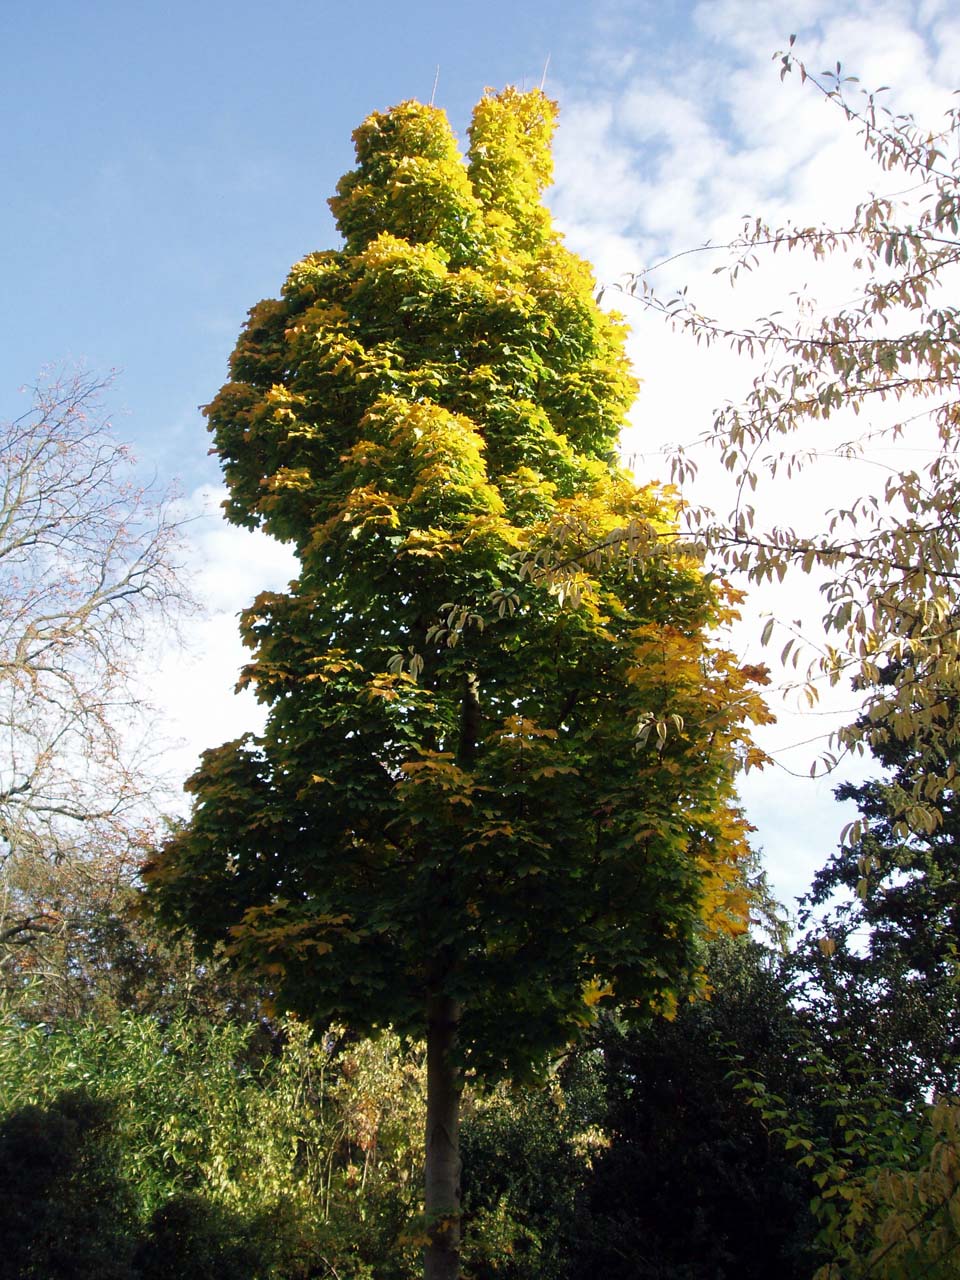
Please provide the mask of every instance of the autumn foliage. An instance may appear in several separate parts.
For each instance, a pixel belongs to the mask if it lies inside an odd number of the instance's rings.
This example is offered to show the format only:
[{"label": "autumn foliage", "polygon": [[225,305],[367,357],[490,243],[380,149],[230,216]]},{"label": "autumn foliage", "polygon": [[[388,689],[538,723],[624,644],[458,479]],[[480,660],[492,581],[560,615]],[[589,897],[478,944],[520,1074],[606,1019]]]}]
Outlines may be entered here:
[{"label": "autumn foliage", "polygon": [[[746,828],[733,791],[738,768],[759,759],[745,726],[766,716],[753,679],[711,636],[736,604],[677,545],[671,492],[637,482],[616,463],[617,437],[637,388],[624,357],[622,323],[596,306],[590,269],[565,248],[540,199],[549,177],[554,108],[541,92],[487,95],[475,110],[464,160],[442,111],[413,102],[370,116],[356,132],[357,163],[331,202],[345,243],[295,264],[278,298],[254,306],[231,361],[231,377],[206,411],[228,486],[227,517],[292,543],[301,569],[287,591],[262,593],[241,618],[251,657],[240,678],[269,708],[265,731],[208,751],[190,783],[194,814],[147,870],[162,915],[270,980],[277,1005],[320,1023],[339,1015],[362,1031],[390,1025],[417,1037],[443,1021],[452,1037],[446,1055],[486,1076],[525,1074],[590,1021],[603,1000],[641,1011],[669,1008],[692,981],[695,939],[703,928],[742,930],[746,911],[740,871]],[[557,575],[557,563],[626,529],[623,550]]]}]

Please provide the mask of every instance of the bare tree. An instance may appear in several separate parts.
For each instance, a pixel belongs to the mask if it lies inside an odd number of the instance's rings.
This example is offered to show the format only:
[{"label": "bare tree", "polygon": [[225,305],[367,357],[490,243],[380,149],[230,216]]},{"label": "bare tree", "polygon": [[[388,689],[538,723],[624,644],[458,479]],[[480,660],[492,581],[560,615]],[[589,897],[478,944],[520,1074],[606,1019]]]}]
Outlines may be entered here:
[{"label": "bare tree", "polygon": [[77,923],[77,902],[107,901],[136,864],[142,827],[156,779],[135,746],[144,711],[133,681],[133,662],[158,628],[172,623],[185,598],[178,576],[176,527],[169,498],[138,486],[129,450],[115,438],[101,408],[106,380],[81,372],[50,376],[33,388],[30,408],[18,419],[0,426],[0,993],[19,988],[32,975],[63,973],[66,935]]}]

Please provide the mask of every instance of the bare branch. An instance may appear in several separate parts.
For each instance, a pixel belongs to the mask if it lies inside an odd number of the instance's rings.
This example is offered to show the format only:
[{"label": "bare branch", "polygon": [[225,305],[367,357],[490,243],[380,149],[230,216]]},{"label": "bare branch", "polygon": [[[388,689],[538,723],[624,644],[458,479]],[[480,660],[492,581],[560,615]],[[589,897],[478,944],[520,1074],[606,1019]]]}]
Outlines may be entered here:
[{"label": "bare branch", "polygon": [[157,780],[132,747],[131,727],[146,712],[133,681],[133,662],[158,627],[173,627],[188,602],[178,575],[178,532],[170,495],[152,493],[137,483],[130,451],[113,436],[100,404],[109,381],[76,371],[47,377],[30,390],[32,407],[14,421],[0,426],[0,960],[6,989],[49,967],[40,958],[59,914],[49,906],[63,883],[117,883],[116,866],[135,866],[138,829],[156,799]]}]

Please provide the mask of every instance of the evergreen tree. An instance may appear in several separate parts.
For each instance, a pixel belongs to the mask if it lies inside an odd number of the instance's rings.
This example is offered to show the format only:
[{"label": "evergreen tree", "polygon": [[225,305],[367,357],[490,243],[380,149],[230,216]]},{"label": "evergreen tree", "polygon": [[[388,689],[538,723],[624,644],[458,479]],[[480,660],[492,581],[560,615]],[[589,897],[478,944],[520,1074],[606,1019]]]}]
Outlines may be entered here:
[{"label": "evergreen tree", "polygon": [[814,1222],[807,1205],[816,1189],[809,1175],[770,1133],[742,1080],[758,1076],[792,1114],[808,1101],[801,1038],[786,979],[776,956],[748,938],[717,940],[704,960],[712,987],[712,998],[685,1005],[671,1023],[625,1028],[605,1019],[595,1038],[602,1055],[606,1108],[600,1123],[610,1141],[594,1158],[575,1216],[566,1228],[570,1279],[641,1280],[808,1280],[815,1265]]},{"label": "evergreen tree", "polygon": [[[922,1099],[932,1088],[954,1094],[960,1085],[960,874],[958,867],[960,809],[954,788],[942,791],[939,804],[942,821],[931,833],[913,833],[902,817],[904,797],[912,793],[925,765],[917,744],[892,733],[872,749],[885,774],[859,785],[845,783],[836,790],[837,798],[856,802],[859,812],[853,843],[840,846],[816,876],[806,903],[807,934],[796,961],[812,1026],[837,1061],[854,1054],[903,1101]],[[939,766],[947,773],[957,768],[945,755]]]},{"label": "evergreen tree", "polygon": [[[611,999],[644,1011],[670,1003],[689,980],[701,923],[741,928],[744,825],[732,788],[739,765],[758,758],[744,725],[766,714],[750,683],[759,674],[712,644],[707,631],[729,617],[731,604],[676,544],[669,494],[638,484],[615,464],[617,436],[635,393],[619,320],[597,308],[590,269],[564,247],[540,199],[550,176],[554,106],[540,93],[508,90],[476,106],[465,164],[443,112],[411,101],[368,118],[355,134],[358,163],[330,201],[345,242],[341,249],[311,254],[292,269],[280,297],[254,306],[231,361],[231,378],[206,411],[229,488],[228,518],[293,543],[301,569],[287,591],[260,594],[240,623],[252,657],[241,678],[270,709],[265,731],[208,751],[192,780],[193,816],[146,870],[163,916],[272,980],[278,1004],[320,1023],[338,1015],[362,1031],[388,1025],[428,1040],[426,1274],[455,1277],[459,1269],[458,1112],[464,1068],[487,1078],[527,1075]],[[583,554],[620,532],[619,552]]]}]

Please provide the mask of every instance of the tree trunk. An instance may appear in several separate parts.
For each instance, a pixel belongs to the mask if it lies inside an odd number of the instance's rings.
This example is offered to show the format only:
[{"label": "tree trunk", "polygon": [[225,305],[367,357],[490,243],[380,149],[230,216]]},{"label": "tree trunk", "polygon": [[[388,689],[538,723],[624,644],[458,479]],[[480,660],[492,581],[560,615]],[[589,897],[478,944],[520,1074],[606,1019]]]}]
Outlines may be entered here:
[{"label": "tree trunk", "polygon": [[456,1060],[457,1030],[460,1010],[456,1002],[443,996],[432,996],[428,1004],[426,1152],[425,1165],[425,1205],[428,1242],[424,1255],[424,1280],[458,1280],[460,1273],[460,1187],[459,1118],[462,1083],[460,1070]]}]

